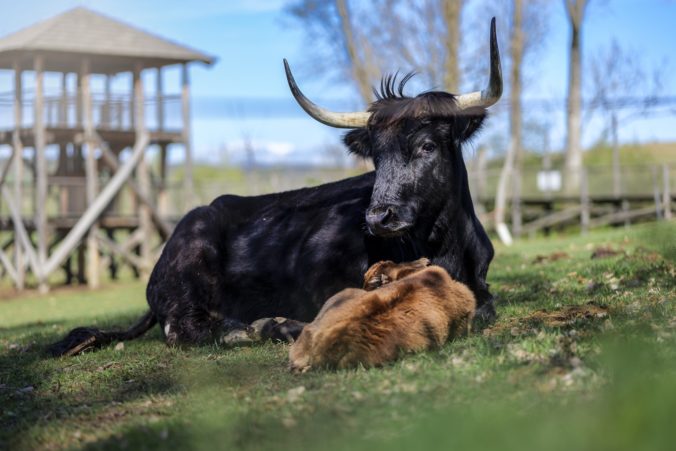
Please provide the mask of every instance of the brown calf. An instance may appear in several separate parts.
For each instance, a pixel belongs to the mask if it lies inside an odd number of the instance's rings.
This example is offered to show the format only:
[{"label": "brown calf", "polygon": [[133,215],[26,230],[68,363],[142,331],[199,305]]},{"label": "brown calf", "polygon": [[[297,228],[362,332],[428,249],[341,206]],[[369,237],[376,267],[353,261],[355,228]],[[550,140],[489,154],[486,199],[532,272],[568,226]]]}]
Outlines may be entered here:
[{"label": "brown calf", "polygon": [[442,345],[449,337],[454,337],[467,333],[474,315],[476,303],[474,296],[468,287],[452,279],[444,269],[438,266],[429,266],[429,259],[420,259],[413,262],[398,264],[388,261],[376,263],[366,273],[364,279],[364,289],[345,289],[330,298],[324,305],[313,322],[305,326],[297,341],[292,345],[289,353],[291,370],[303,372],[317,367],[346,368],[361,364],[367,367],[378,366],[395,359],[401,352],[418,351]]}]

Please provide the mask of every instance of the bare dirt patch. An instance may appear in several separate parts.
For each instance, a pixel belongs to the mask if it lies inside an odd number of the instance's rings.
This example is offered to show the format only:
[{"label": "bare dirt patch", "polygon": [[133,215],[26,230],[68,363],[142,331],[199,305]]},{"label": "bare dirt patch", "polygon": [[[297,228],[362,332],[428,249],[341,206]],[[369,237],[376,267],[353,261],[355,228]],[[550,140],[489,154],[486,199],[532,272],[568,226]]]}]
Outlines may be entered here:
[{"label": "bare dirt patch", "polygon": [[552,310],[544,309],[536,311],[523,317],[515,318],[511,319],[504,323],[497,324],[483,331],[483,334],[487,336],[497,335],[509,329],[513,335],[520,335],[535,326],[558,327],[565,327],[573,325],[581,321],[591,321],[600,319],[604,319],[608,317],[608,307],[591,302],[583,305],[572,305]]},{"label": "bare dirt patch", "polygon": [[591,259],[597,259],[608,258],[620,255],[626,255],[625,251],[621,250],[614,249],[609,246],[599,246],[592,252]]},{"label": "bare dirt patch", "polygon": [[532,264],[540,264],[544,263],[553,262],[565,259],[569,259],[571,257],[565,252],[555,252],[548,255],[538,255],[533,259]]}]

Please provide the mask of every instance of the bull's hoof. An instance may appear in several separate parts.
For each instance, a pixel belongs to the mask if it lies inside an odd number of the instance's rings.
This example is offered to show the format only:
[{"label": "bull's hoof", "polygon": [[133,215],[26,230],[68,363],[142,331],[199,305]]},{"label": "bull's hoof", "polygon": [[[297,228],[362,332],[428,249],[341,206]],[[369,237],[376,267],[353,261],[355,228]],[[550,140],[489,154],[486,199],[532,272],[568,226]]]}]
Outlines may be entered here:
[{"label": "bull's hoof", "polygon": [[473,322],[472,329],[476,331],[480,331],[494,323],[497,319],[497,315],[495,309],[493,300],[490,300],[482,305],[476,310]]},{"label": "bull's hoof", "polygon": [[263,340],[269,340],[284,341],[292,343],[297,339],[306,323],[301,322],[281,317],[275,317],[273,318],[264,318],[254,321],[250,326],[254,339]]},{"label": "bull's hoof", "polygon": [[244,346],[249,345],[257,341],[253,336],[250,330],[238,329],[230,332],[221,337],[221,343],[227,346]]}]

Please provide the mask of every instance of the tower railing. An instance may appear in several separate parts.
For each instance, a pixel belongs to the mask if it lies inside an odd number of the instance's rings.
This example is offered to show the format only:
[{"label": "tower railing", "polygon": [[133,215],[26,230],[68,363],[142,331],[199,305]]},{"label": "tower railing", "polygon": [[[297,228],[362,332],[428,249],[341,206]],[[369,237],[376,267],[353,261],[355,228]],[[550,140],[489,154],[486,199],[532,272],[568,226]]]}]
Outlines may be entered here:
[{"label": "tower railing", "polygon": [[[129,94],[120,94],[106,95],[102,93],[93,93],[92,98],[92,113],[95,128],[99,130],[112,131],[132,131],[134,127],[134,119],[133,96]],[[164,95],[160,98],[152,97],[145,99],[144,104],[145,126],[150,131],[181,132],[182,109],[180,93],[175,95]],[[79,96],[70,95],[45,95],[44,100],[44,115],[43,120],[46,128],[77,129],[82,128],[81,114],[78,110]],[[12,97],[6,93],[1,93],[0,98],[0,130],[10,130],[14,128],[14,105]],[[21,128],[32,128],[34,121],[34,102],[30,92],[25,92],[22,107],[23,112]]]}]

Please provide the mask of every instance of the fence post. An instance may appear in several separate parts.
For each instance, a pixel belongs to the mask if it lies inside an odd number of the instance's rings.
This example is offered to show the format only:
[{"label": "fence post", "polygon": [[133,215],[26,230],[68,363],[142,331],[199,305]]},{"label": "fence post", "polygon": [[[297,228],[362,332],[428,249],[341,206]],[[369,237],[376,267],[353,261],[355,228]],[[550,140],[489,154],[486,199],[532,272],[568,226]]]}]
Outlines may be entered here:
[{"label": "fence post", "polygon": [[522,177],[520,167],[513,172],[514,175],[513,180],[512,210],[512,232],[517,239],[521,236],[522,228],[522,220],[521,197],[521,175]]},{"label": "fence post", "polygon": [[[94,127],[93,102],[91,88],[91,67],[89,59],[84,59],[82,63],[80,76],[81,108],[85,133],[86,155],[85,167],[86,181],[86,194],[87,208],[91,207],[98,195],[98,163],[95,152],[97,147],[93,137]],[[90,227],[86,237],[86,260],[87,266],[86,270],[87,284],[90,289],[97,289],[100,285],[100,259],[99,244],[96,238],[99,229],[98,222],[94,222]]]},{"label": "fence post", "polygon": [[590,216],[590,211],[589,198],[588,187],[587,170],[583,167],[580,171],[580,195],[581,211],[580,215],[581,225],[581,233],[586,234],[589,228]]},{"label": "fence post", "polygon": [[658,180],[658,173],[657,168],[654,164],[652,167],[651,165],[651,170],[653,182],[653,196],[655,205],[655,209],[656,219],[658,220],[662,219],[662,207],[660,197],[660,192]]},{"label": "fence post", "polygon": [[664,218],[669,221],[672,217],[671,206],[671,196],[669,176],[669,164],[665,163],[663,165],[663,198]]},{"label": "fence post", "polygon": [[37,54],[34,58],[35,86],[34,111],[34,134],[35,190],[35,226],[37,234],[37,244],[38,249],[37,256],[39,268],[38,275],[38,288],[41,293],[46,293],[49,288],[47,280],[43,275],[48,253],[47,195],[48,191],[48,167],[45,153],[46,145],[46,139],[44,118],[44,57]]},{"label": "fence post", "polygon": [[627,214],[630,210],[630,206],[629,202],[626,198],[621,200],[621,209],[623,213],[625,216],[624,224],[625,228],[629,228],[630,224],[631,224],[631,220]]}]

